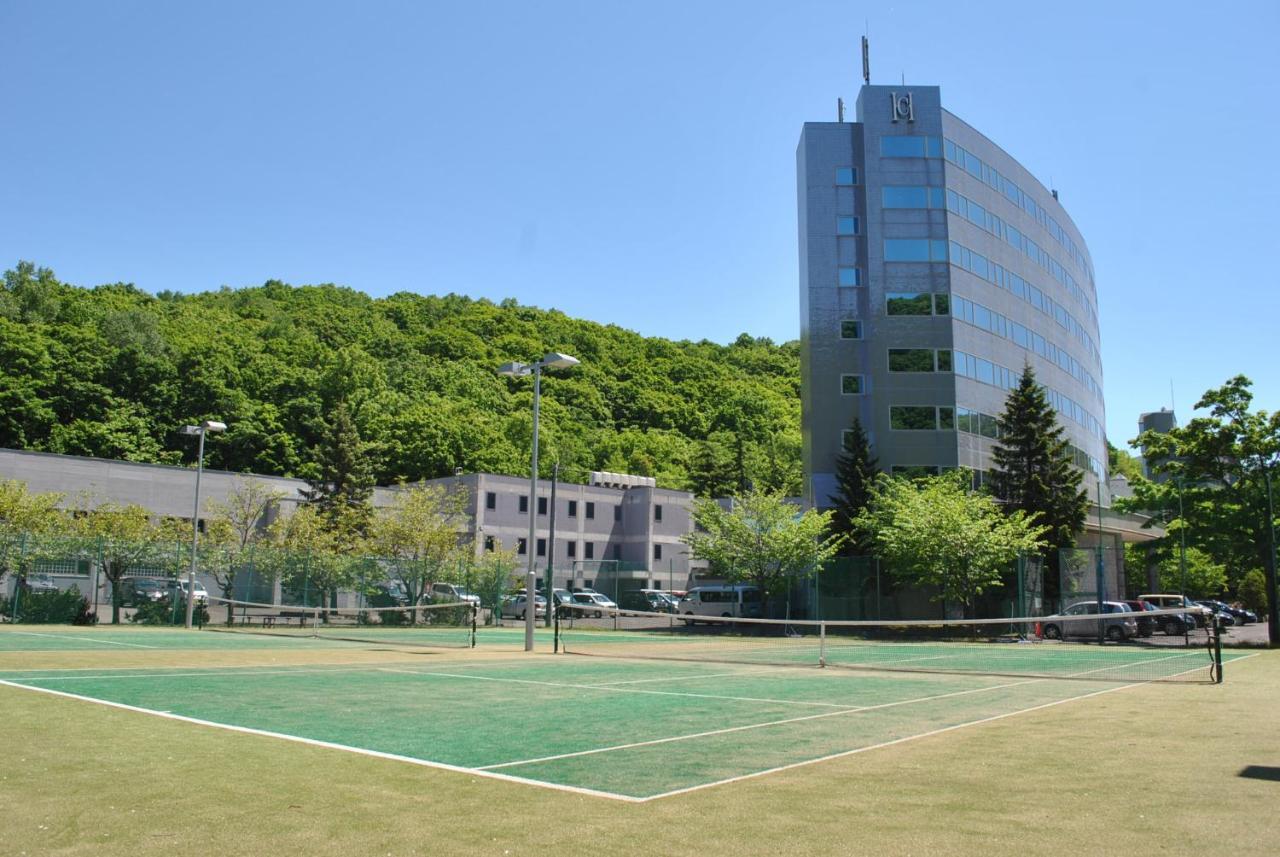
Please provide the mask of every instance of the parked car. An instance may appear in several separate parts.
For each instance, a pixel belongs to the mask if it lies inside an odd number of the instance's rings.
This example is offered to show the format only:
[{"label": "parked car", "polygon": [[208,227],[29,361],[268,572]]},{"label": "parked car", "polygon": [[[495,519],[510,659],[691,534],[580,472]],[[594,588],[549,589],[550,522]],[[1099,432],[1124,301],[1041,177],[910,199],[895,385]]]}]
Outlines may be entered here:
[{"label": "parked car", "polygon": [[[527,599],[525,593],[518,593],[504,597],[501,605],[500,618],[508,618],[525,619]],[[547,609],[547,601],[543,595],[535,595],[534,618],[545,617]]]},{"label": "parked car", "polygon": [[1123,602],[1134,612],[1138,628],[1138,637],[1151,637],[1158,628],[1157,618],[1143,615],[1147,612],[1156,610],[1156,606],[1149,602],[1138,600],[1127,600]]},{"label": "parked car", "polygon": [[675,603],[663,593],[656,590],[642,589],[623,593],[619,599],[619,606],[625,609],[647,612],[675,613]]},{"label": "parked car", "polygon": [[1236,618],[1230,611],[1226,609],[1226,605],[1212,600],[1200,600],[1197,603],[1211,611],[1219,624],[1224,627],[1233,626],[1236,624]]},{"label": "parked car", "polygon": [[1108,641],[1120,642],[1138,635],[1138,625],[1134,615],[1127,605],[1121,602],[1107,601],[1102,602],[1102,612],[1106,614],[1119,614],[1112,618],[1073,618],[1098,614],[1098,601],[1087,601],[1071,605],[1060,613],[1042,619],[1042,633],[1047,639],[1084,638],[1096,638],[1099,632],[1098,622],[1104,623],[1103,633]]},{"label": "parked car", "polygon": [[1209,620],[1209,611],[1186,596],[1178,594],[1140,594],[1139,599],[1152,602],[1160,609],[1185,609],[1197,627],[1206,627]]},{"label": "parked car", "polygon": [[[185,578],[178,580],[171,580],[165,581],[166,594],[174,594],[179,598],[185,601],[187,597],[187,581]],[[197,580],[194,586],[194,594],[196,603],[201,604],[207,604],[208,598],[208,593],[204,586]]]},{"label": "parked car", "polygon": [[47,593],[55,593],[59,591],[59,587],[57,585],[48,574],[39,573],[28,575],[25,579],[25,586],[28,592],[32,594]]},{"label": "parked car", "polygon": [[472,593],[460,584],[442,583],[433,583],[429,592],[431,600],[446,603],[466,603],[479,606],[480,601],[479,596]]},{"label": "parked car", "polygon": [[580,617],[589,613],[597,618],[603,617],[605,612],[617,609],[618,605],[606,596],[598,592],[581,590],[573,593],[573,603],[578,609],[574,610]]},{"label": "parked car", "polygon": [[121,602],[123,606],[138,607],[145,603],[163,600],[169,596],[168,581],[154,578],[125,578],[121,584]]},{"label": "parked car", "polygon": [[1211,608],[1220,613],[1226,613],[1232,616],[1237,624],[1243,625],[1257,622],[1258,618],[1256,614],[1248,610],[1241,607],[1236,607],[1219,600],[1206,599],[1200,602],[1202,604]]},{"label": "parked car", "polygon": [[763,597],[761,590],[755,586],[743,584],[728,584],[724,585],[703,585],[689,590],[680,600],[677,607],[679,613],[688,616],[696,615],[737,618],[750,617],[759,618],[762,614]]}]

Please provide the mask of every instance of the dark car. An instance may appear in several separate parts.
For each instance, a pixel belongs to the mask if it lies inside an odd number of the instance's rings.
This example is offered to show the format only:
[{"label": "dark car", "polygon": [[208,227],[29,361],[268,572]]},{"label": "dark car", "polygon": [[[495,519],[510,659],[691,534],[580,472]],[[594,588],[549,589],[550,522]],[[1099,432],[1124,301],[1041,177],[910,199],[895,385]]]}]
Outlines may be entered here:
[{"label": "dark car", "polygon": [[1134,617],[1138,627],[1138,636],[1143,637],[1151,637],[1160,626],[1156,617],[1144,616],[1146,612],[1158,609],[1148,601],[1136,600],[1127,600],[1123,602],[1135,613]]},{"label": "dark car", "polygon": [[1257,614],[1244,608],[1231,605],[1219,600],[1211,600],[1206,600],[1199,602],[1220,613],[1225,613],[1232,616],[1237,624],[1243,625],[1257,622],[1258,618]]},{"label": "dark car", "polygon": [[1236,625],[1236,617],[1226,609],[1226,605],[1218,606],[1222,603],[1212,600],[1201,600],[1196,603],[1214,612],[1213,614],[1220,625],[1224,627]]},{"label": "dark car", "polygon": [[148,578],[127,578],[121,582],[121,601],[124,606],[137,607],[143,604],[162,600],[168,597],[167,581],[162,579]]},{"label": "dark car", "polygon": [[638,590],[623,593],[619,600],[619,606],[624,609],[649,612],[675,613],[675,607],[671,600],[654,590]]}]

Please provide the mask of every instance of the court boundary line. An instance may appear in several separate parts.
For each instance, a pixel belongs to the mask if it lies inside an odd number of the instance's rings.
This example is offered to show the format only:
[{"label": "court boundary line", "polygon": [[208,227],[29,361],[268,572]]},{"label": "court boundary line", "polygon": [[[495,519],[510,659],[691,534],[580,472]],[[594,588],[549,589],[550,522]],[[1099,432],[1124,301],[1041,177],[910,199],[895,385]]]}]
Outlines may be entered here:
[{"label": "court boundary line", "polygon": [[163,649],[159,646],[150,646],[142,644],[97,639],[89,636],[59,634],[19,631],[6,632],[16,635],[53,638],[113,645],[133,647],[148,649]]},{"label": "court boundary line", "polygon": [[411,757],[397,754],[244,726],[216,722],[67,692],[21,684],[10,680],[0,679],[0,685],[113,708],[233,732],[283,740],[326,749],[344,751],[379,759],[403,762],[429,768],[472,775],[512,783],[535,786],[574,794],[611,799],[627,803],[643,803],[647,799],[600,790],[526,778],[513,775]]},{"label": "court boundary line", "polygon": [[758,723],[747,724],[702,732],[668,737],[556,755],[494,764],[481,769],[486,770],[532,764],[662,744],[790,724],[913,704],[1019,686],[1034,683],[1039,679],[1031,679],[1027,681],[976,688],[865,706],[847,707],[834,711]]}]

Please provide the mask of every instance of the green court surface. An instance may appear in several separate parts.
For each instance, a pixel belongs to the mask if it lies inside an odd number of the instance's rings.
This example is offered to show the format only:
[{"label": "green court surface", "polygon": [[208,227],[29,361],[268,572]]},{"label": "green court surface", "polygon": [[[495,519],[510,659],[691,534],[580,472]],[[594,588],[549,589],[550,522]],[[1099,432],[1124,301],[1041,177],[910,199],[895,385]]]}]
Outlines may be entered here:
[{"label": "green court surface", "polygon": [[[453,657],[344,664],[50,670],[12,669],[0,673],[4,684],[116,705],[171,717],[495,777],[626,800],[647,800],[881,746],[1128,687],[1126,683],[976,675],[870,672],[828,669],[516,654],[486,660],[458,651]],[[6,629],[0,643],[10,653],[19,645],[111,648],[110,643],[177,649],[345,645],[321,640],[161,630],[108,630],[17,632]],[[494,629],[490,639],[518,640],[517,630]]]}]

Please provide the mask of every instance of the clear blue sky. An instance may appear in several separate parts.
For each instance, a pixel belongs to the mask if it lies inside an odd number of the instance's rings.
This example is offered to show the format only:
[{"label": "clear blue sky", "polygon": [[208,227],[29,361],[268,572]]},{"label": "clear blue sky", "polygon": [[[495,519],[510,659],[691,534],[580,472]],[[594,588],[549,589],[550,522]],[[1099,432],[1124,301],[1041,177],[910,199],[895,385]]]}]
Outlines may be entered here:
[{"label": "clear blue sky", "polygon": [[1184,420],[1199,393],[1241,371],[1254,379],[1258,406],[1280,407],[1276,314],[1277,170],[1280,4],[1275,2],[897,3],[777,2],[246,3],[6,2],[0,3],[0,195],[0,267],[28,258],[81,285],[127,280],[151,292],[254,285],[274,277],[296,284],[334,281],[378,296],[401,290],[515,299],[655,335],[728,341],[743,331],[784,342],[799,335],[794,149],[804,120],[833,120],[837,95],[853,103],[860,81],[859,36],[870,27],[873,81],[942,85],[944,103],[1056,188],[1089,244],[1098,277],[1109,435],[1121,444],[1133,435],[1138,412],[1168,404],[1171,379]]}]

